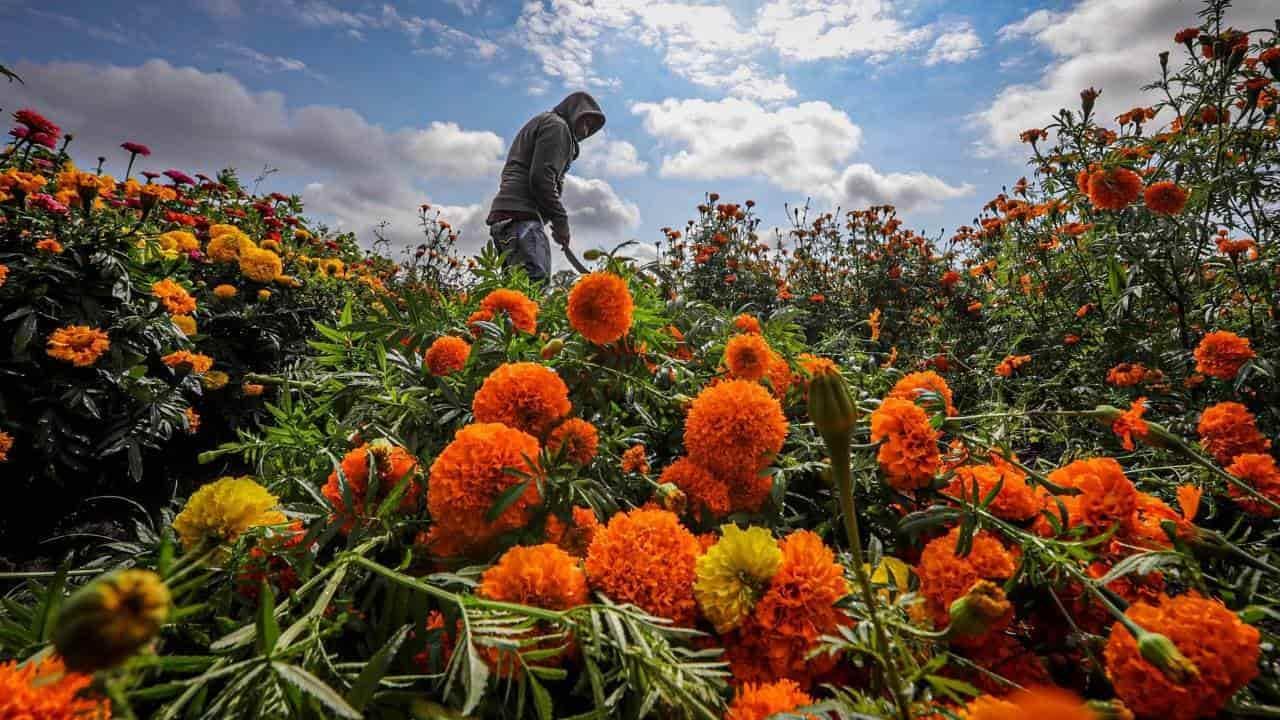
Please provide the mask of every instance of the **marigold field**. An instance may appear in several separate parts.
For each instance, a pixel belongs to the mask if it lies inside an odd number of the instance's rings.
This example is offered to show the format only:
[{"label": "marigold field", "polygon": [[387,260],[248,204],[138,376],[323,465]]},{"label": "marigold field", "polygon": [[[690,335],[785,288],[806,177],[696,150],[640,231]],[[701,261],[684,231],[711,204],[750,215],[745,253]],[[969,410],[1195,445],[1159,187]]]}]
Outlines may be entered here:
[{"label": "marigold field", "polygon": [[448,220],[422,207],[423,244],[391,258],[306,218],[298,197],[256,193],[230,169],[214,177],[149,171],[146,138],[125,138],[97,169],[72,165],[66,131],[36,108],[17,109],[0,162],[0,623],[0,720],[92,718],[920,718],[1085,720],[1280,717],[1280,377],[1280,36],[1275,28],[1234,29],[1222,2],[1214,0],[1151,63],[1152,105],[1107,118],[1093,112],[1098,89],[1024,134],[1029,169],[951,237],[923,238],[889,207],[796,216],[786,237],[761,234],[753,203],[706,195],[689,223],[663,231],[654,260],[628,243],[584,255],[592,271],[537,286],[489,252],[461,258]]}]

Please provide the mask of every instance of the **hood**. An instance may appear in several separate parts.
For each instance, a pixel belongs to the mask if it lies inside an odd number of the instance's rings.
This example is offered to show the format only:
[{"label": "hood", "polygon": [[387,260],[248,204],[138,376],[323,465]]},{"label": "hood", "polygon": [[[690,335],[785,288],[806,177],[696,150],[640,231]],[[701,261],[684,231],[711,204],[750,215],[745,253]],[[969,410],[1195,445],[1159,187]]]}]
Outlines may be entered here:
[{"label": "hood", "polygon": [[597,132],[604,126],[606,119],[597,101],[589,93],[578,91],[569,95],[552,110],[567,121],[573,129],[580,118],[589,117],[593,119],[586,136],[589,137]]}]

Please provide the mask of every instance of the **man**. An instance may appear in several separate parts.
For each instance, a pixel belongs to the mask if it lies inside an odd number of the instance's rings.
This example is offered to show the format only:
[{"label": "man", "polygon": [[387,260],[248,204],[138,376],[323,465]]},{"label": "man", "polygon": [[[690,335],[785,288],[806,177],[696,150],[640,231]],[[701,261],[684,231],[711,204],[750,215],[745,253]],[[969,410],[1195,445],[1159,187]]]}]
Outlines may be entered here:
[{"label": "man", "polygon": [[550,275],[551,260],[550,245],[544,230],[544,223],[551,222],[553,239],[567,250],[570,242],[570,230],[566,211],[561,201],[564,175],[579,153],[579,143],[599,131],[605,125],[605,117],[595,99],[585,92],[573,92],[549,112],[539,113],[525,124],[513,139],[501,176],[500,187],[486,219],[494,246],[506,254],[507,266],[522,267],[534,281],[545,281]]}]

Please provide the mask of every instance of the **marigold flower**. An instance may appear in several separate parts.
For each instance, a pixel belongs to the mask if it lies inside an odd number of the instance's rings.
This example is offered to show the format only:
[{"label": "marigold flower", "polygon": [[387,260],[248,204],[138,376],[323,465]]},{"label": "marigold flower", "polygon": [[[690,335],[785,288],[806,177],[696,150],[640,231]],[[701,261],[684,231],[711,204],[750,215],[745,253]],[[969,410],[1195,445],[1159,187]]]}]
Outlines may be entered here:
[{"label": "marigold flower", "polygon": [[722,537],[697,560],[694,593],[703,614],[715,627],[717,633],[723,634],[735,628],[747,617],[777,571],[781,563],[782,553],[768,528],[752,527],[745,531],[732,524],[722,526]]},{"label": "marigold flower", "polygon": [[249,247],[242,250],[239,257],[239,265],[241,273],[251,280],[262,283],[268,283],[281,275],[283,271],[283,264],[280,257],[276,253],[265,249]]},{"label": "marigold flower", "polygon": [[66,599],[53,623],[53,644],[69,669],[78,672],[91,672],[117,666],[154,638],[168,617],[171,601],[169,590],[156,572],[140,569],[126,569],[105,574],[77,590]]},{"label": "marigold flower", "polygon": [[589,507],[575,506],[571,512],[570,522],[567,523],[554,514],[549,514],[545,520],[544,534],[547,542],[555,544],[575,557],[584,558],[596,533],[600,530],[601,526],[593,509]]},{"label": "marigold flower", "polygon": [[167,278],[152,284],[152,295],[160,301],[171,315],[184,315],[193,312],[196,308],[196,302],[186,289],[171,278]]},{"label": "marigold flower", "polygon": [[587,466],[594,458],[598,450],[599,438],[597,428],[588,421],[578,418],[570,418],[557,425],[548,436],[546,444],[548,450],[553,454],[562,453],[566,459],[580,466]]},{"label": "marigold flower", "polygon": [[1149,371],[1146,367],[1139,363],[1120,363],[1110,369],[1107,374],[1106,379],[1107,383],[1117,387],[1130,387],[1138,384],[1145,380]]},{"label": "marigold flower", "polygon": [[1119,437],[1125,450],[1131,451],[1135,450],[1134,437],[1145,438],[1149,431],[1149,426],[1142,418],[1147,408],[1145,397],[1139,397],[1133,401],[1129,409],[1124,412],[1114,420],[1111,426],[1112,431]]},{"label": "marigold flower", "polygon": [[51,654],[37,660],[20,663],[16,660],[0,663],[0,711],[0,717],[28,720],[97,720],[111,717],[111,706],[108,700],[98,697],[89,690],[94,678],[91,674],[68,672],[61,659]]},{"label": "marigold flower", "polygon": [[201,417],[197,410],[193,407],[188,407],[184,409],[185,425],[185,431],[190,435],[194,435],[198,433],[201,425]]},{"label": "marigold flower", "polygon": [[625,279],[616,274],[608,272],[594,272],[579,278],[569,293],[566,313],[571,326],[592,343],[602,345],[616,342],[627,334],[632,324],[633,316],[633,299]]},{"label": "marigold flower", "polygon": [[832,372],[839,373],[838,367],[831,359],[819,357],[808,353],[804,353],[797,356],[797,361],[805,375],[812,377],[816,375]]},{"label": "marigold flower", "polygon": [[[431,466],[427,488],[428,509],[434,522],[427,544],[440,556],[455,556],[481,550],[500,534],[526,526],[541,498],[535,479],[542,471],[536,464],[539,448],[537,440],[525,432],[501,424],[480,422],[461,428]],[[526,483],[525,491],[490,522],[485,518],[504,491],[520,483]],[[517,476],[514,471],[531,477]]]},{"label": "marigold flower", "polygon": [[1188,196],[1187,192],[1171,181],[1161,181],[1147,187],[1143,194],[1145,206],[1154,213],[1165,215],[1177,215],[1184,209]]},{"label": "marigold flower", "polygon": [[1171,598],[1165,597],[1156,605],[1140,601],[1131,605],[1125,614],[1147,632],[1163,635],[1198,672],[1181,682],[1174,682],[1140,653],[1139,644],[1122,623],[1116,621],[1104,651],[1107,674],[1121,700],[1139,717],[1184,720],[1215,716],[1235,693],[1258,674],[1259,631],[1242,621],[1219,601],[1189,593]]},{"label": "marigold flower", "polygon": [[987,695],[980,696],[971,701],[959,715],[965,720],[1103,720],[1102,716],[1095,712],[1077,696],[1070,692],[1056,687],[1038,686],[1016,692],[1003,698]]},{"label": "marigold flower", "polygon": [[[479,597],[552,610],[565,610],[589,603],[586,579],[577,559],[550,543],[527,547],[516,546],[504,553],[497,563],[484,572],[476,592]],[[514,651],[482,647],[481,651],[502,676],[518,674],[522,666]],[[543,667],[560,665],[571,652],[567,651],[528,663]],[[561,646],[560,638],[550,637],[525,650],[550,650]],[[548,627],[529,631],[530,634],[546,634],[552,629]],[[522,638],[509,638],[515,642]]]},{"label": "marigold flower", "polygon": [[521,292],[508,289],[497,289],[486,295],[480,303],[480,311],[488,315],[482,319],[491,320],[500,312],[504,313],[509,317],[513,327],[518,330],[527,334],[533,334],[537,327],[538,304],[530,299]]},{"label": "marigold flower", "polygon": [[219,299],[224,300],[228,300],[235,297],[238,293],[238,289],[234,286],[227,284],[219,284],[214,289],[214,295]]},{"label": "marigold flower", "polygon": [[195,318],[190,315],[183,314],[172,316],[171,320],[186,337],[194,336],[197,332],[197,324]]},{"label": "marigold flower", "polygon": [[780,541],[782,560],[768,587],[744,623],[726,639],[727,658],[735,679],[744,682],[766,682],[784,678],[793,680],[803,688],[811,685],[814,677],[830,670],[839,659],[833,654],[814,655],[822,635],[832,634],[852,622],[835,604],[850,591],[842,565],[835,561],[834,554],[814,532],[799,529]]},{"label": "marigold flower", "polygon": [[535,363],[522,362],[501,364],[484,381],[473,397],[473,412],[478,423],[501,423],[539,437],[571,410],[567,387],[554,370]]},{"label": "marigold flower", "polygon": [[6,281],[9,274],[9,267],[3,264],[0,264],[0,288],[2,288]]},{"label": "marigold flower", "polygon": [[1008,355],[996,367],[994,371],[997,375],[1007,378],[1012,376],[1016,371],[1031,360],[1030,355]]},{"label": "marigold flower", "polygon": [[953,395],[951,389],[943,378],[932,370],[907,374],[895,384],[886,397],[906,399],[915,402],[927,394],[936,394],[941,399],[947,415],[955,415],[957,411],[953,403]]},{"label": "marigold flower", "polygon": [[901,398],[887,397],[872,414],[870,426],[871,441],[881,443],[877,458],[889,484],[900,490],[918,489],[930,484],[941,466],[941,455],[937,445],[939,433],[931,427],[927,413],[913,402]]},{"label": "marigold flower", "polygon": [[781,448],[788,431],[788,424],[778,401],[758,384],[742,380],[732,380],[705,388],[693,401],[686,416],[684,439],[686,450],[691,460],[722,477],[755,476]]},{"label": "marigold flower", "polygon": [[701,548],[696,538],[681,525],[676,515],[666,510],[643,508],[614,515],[606,526],[597,532],[588,550],[585,567],[592,587],[602,592],[615,602],[634,604],[649,613],[672,620],[678,626],[692,626],[695,617],[696,605],[694,597],[695,567]]},{"label": "marigold flower", "polygon": [[748,314],[740,314],[734,318],[733,323],[734,329],[741,333],[761,334],[762,330],[760,322],[756,317]]},{"label": "marigold flower", "polygon": [[1142,191],[1142,181],[1140,176],[1129,168],[1116,167],[1096,170],[1089,174],[1087,195],[1091,203],[1100,209],[1109,210],[1122,210],[1138,198]]},{"label": "marigold flower", "polygon": [[760,334],[739,334],[731,338],[726,345],[724,353],[724,362],[733,377],[744,380],[757,381],[764,377],[772,364],[774,352]]},{"label": "marigold flower", "polygon": [[203,485],[192,494],[172,524],[186,550],[191,551],[204,543],[234,543],[241,534],[255,527],[282,524],[287,519],[278,509],[278,498],[250,477],[231,477],[227,476]]},{"label": "marigold flower", "polygon": [[1251,348],[1249,339],[1241,337],[1229,331],[1215,331],[1204,336],[1194,351],[1197,371],[1222,380],[1233,380],[1243,365],[1257,355]]},{"label": "marigold flower", "polygon": [[[400,511],[410,511],[418,502],[422,492],[417,459],[404,448],[381,439],[361,445],[346,453],[339,464],[345,481],[346,492],[336,469],[330,473],[321,492],[334,510],[335,515],[342,523],[342,531],[348,534],[358,521],[365,518],[367,511],[375,510],[396,487],[403,483],[407,484],[400,502]],[[371,465],[378,472],[376,497],[366,497],[369,493]],[[352,506],[346,502],[349,494]]]},{"label": "marigold flower", "polygon": [[7,432],[0,430],[0,462],[6,462],[8,459],[8,453],[12,450],[14,443],[14,437]]},{"label": "marigold flower", "polygon": [[1080,521],[1102,532],[1117,522],[1125,529],[1131,525],[1137,502],[1137,491],[1132,482],[1125,476],[1122,468],[1114,459],[1105,457],[1077,460],[1050,473],[1049,481],[1058,486],[1077,489],[1082,492],[1075,498]]},{"label": "marigold flower", "polygon": [[200,378],[202,386],[207,390],[214,391],[223,389],[229,383],[230,377],[226,372],[212,370],[207,372]]},{"label": "marigold flower", "polygon": [[[248,236],[238,229],[232,226],[221,226],[215,225],[210,228],[211,239],[206,248],[206,254],[213,262],[226,263],[238,262],[242,254],[251,249],[256,249],[256,245]],[[214,228],[223,228],[220,234],[214,234]]]},{"label": "marigold flower", "polygon": [[[956,552],[961,528],[954,528],[948,534],[930,541],[924,548],[915,571],[920,581],[920,593],[925,601],[925,607],[937,627],[945,627],[950,621],[950,605],[966,594],[980,580],[1000,582],[1012,577],[1017,568],[1017,561],[996,536],[986,531],[974,533],[969,554],[960,558]],[[996,630],[1001,623],[995,623],[991,628]]]},{"label": "marigold flower", "polygon": [[469,357],[471,345],[461,338],[450,336],[442,336],[433,341],[424,354],[424,359],[429,372],[434,376],[446,376],[463,370]]},{"label": "marigold flower", "polygon": [[184,365],[189,366],[189,371],[198,374],[202,374],[210,370],[214,362],[212,358],[206,355],[185,350],[179,350],[164,356],[161,359],[164,364],[170,368],[179,369]]},{"label": "marigold flower", "polygon": [[77,367],[91,367],[110,348],[109,335],[104,331],[86,326],[67,326],[56,330],[49,336],[46,346],[47,355],[55,359],[70,363]]},{"label": "marigold flower", "polygon": [[53,238],[45,238],[36,242],[35,246],[38,251],[49,254],[60,254],[64,252],[63,245],[57,240]]},{"label": "marigold flower", "polygon": [[797,709],[814,703],[813,698],[803,691],[794,681],[784,679],[768,683],[745,683],[739,687],[733,700],[728,707],[723,720],[765,720],[779,713],[789,713]]},{"label": "marigold flower", "polygon": [[673,485],[684,492],[698,512],[713,517],[722,517],[731,511],[730,489],[727,483],[696,463],[687,458],[679,458],[666,468],[660,476],[659,483]]},{"label": "marigold flower", "polygon": [[647,458],[646,449],[643,444],[635,444],[623,452],[620,461],[620,467],[623,473],[628,474],[634,473],[639,474],[648,474],[651,469]]},{"label": "marigold flower", "polygon": [[978,502],[985,500],[998,485],[1000,489],[988,507],[990,512],[1000,518],[1020,522],[1034,517],[1044,505],[1042,495],[1026,483],[1026,474],[1007,462],[997,466],[991,465],[967,465],[956,469],[953,478],[944,492],[971,502],[976,497]]},{"label": "marigold flower", "polygon": [[246,397],[259,397],[264,393],[265,389],[264,385],[253,383],[244,383],[242,386],[242,391]]},{"label": "marigold flower", "polygon": [[1271,446],[1271,442],[1258,431],[1254,417],[1243,404],[1232,402],[1223,402],[1206,408],[1201,414],[1197,428],[1203,446],[1222,466],[1229,466],[1238,455],[1249,453],[1265,453]]},{"label": "marigold flower", "polygon": [[[1280,504],[1280,473],[1275,460],[1271,455],[1262,453],[1243,453],[1235,457],[1227,470],[1265,497]],[[1231,483],[1228,488],[1228,492],[1233,501],[1248,513],[1264,517],[1275,517],[1280,512]]]}]

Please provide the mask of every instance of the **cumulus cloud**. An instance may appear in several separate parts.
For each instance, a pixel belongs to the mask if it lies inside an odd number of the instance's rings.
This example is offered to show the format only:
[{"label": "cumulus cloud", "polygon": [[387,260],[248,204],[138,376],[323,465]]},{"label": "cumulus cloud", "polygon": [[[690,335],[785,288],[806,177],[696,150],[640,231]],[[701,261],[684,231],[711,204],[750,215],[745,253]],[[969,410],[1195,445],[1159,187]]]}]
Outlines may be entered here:
[{"label": "cumulus cloud", "polygon": [[836,203],[848,208],[861,207],[874,204],[891,204],[901,210],[934,209],[947,200],[967,196],[973,193],[974,187],[969,183],[953,186],[940,179],[921,172],[902,173],[896,172],[882,174],[869,164],[857,163],[847,167],[834,185],[830,196]]},{"label": "cumulus cloud", "polygon": [[925,57],[924,64],[930,66],[942,63],[961,63],[977,57],[983,46],[983,42],[970,23],[963,23],[939,35]]},{"label": "cumulus cloud", "polygon": [[809,61],[862,56],[874,62],[885,60],[892,53],[908,51],[926,42],[933,32],[928,27],[912,27],[895,14],[892,3],[882,0],[770,0],[759,9],[756,20],[758,31],[784,59]]},{"label": "cumulus cloud", "polygon": [[636,148],[631,142],[613,139],[605,130],[582,143],[580,156],[573,164],[573,172],[589,176],[622,177],[644,174],[648,167],[648,163],[640,159]]},{"label": "cumulus cloud", "polygon": [[[1074,7],[1061,13],[1040,9],[1001,29],[997,35],[1005,42],[1029,41],[1036,49],[1053,55],[1044,72],[1035,82],[1005,86],[987,107],[973,118],[985,132],[980,146],[997,151],[1014,149],[1022,130],[1046,125],[1060,107],[1078,108],[1078,92],[1093,86],[1104,91],[1095,107],[1102,118],[1112,117],[1132,107],[1154,103],[1158,96],[1143,93],[1140,88],[1158,72],[1157,54],[1165,49],[1177,54],[1183,50],[1173,45],[1172,36],[1178,29],[1198,24],[1194,4],[1172,0],[1128,0],[1120,13],[1112,0],[1084,0]],[[1276,13],[1274,0],[1239,0],[1227,11],[1228,24],[1242,28],[1270,26]],[[1156,119],[1171,122],[1171,116]]]}]

